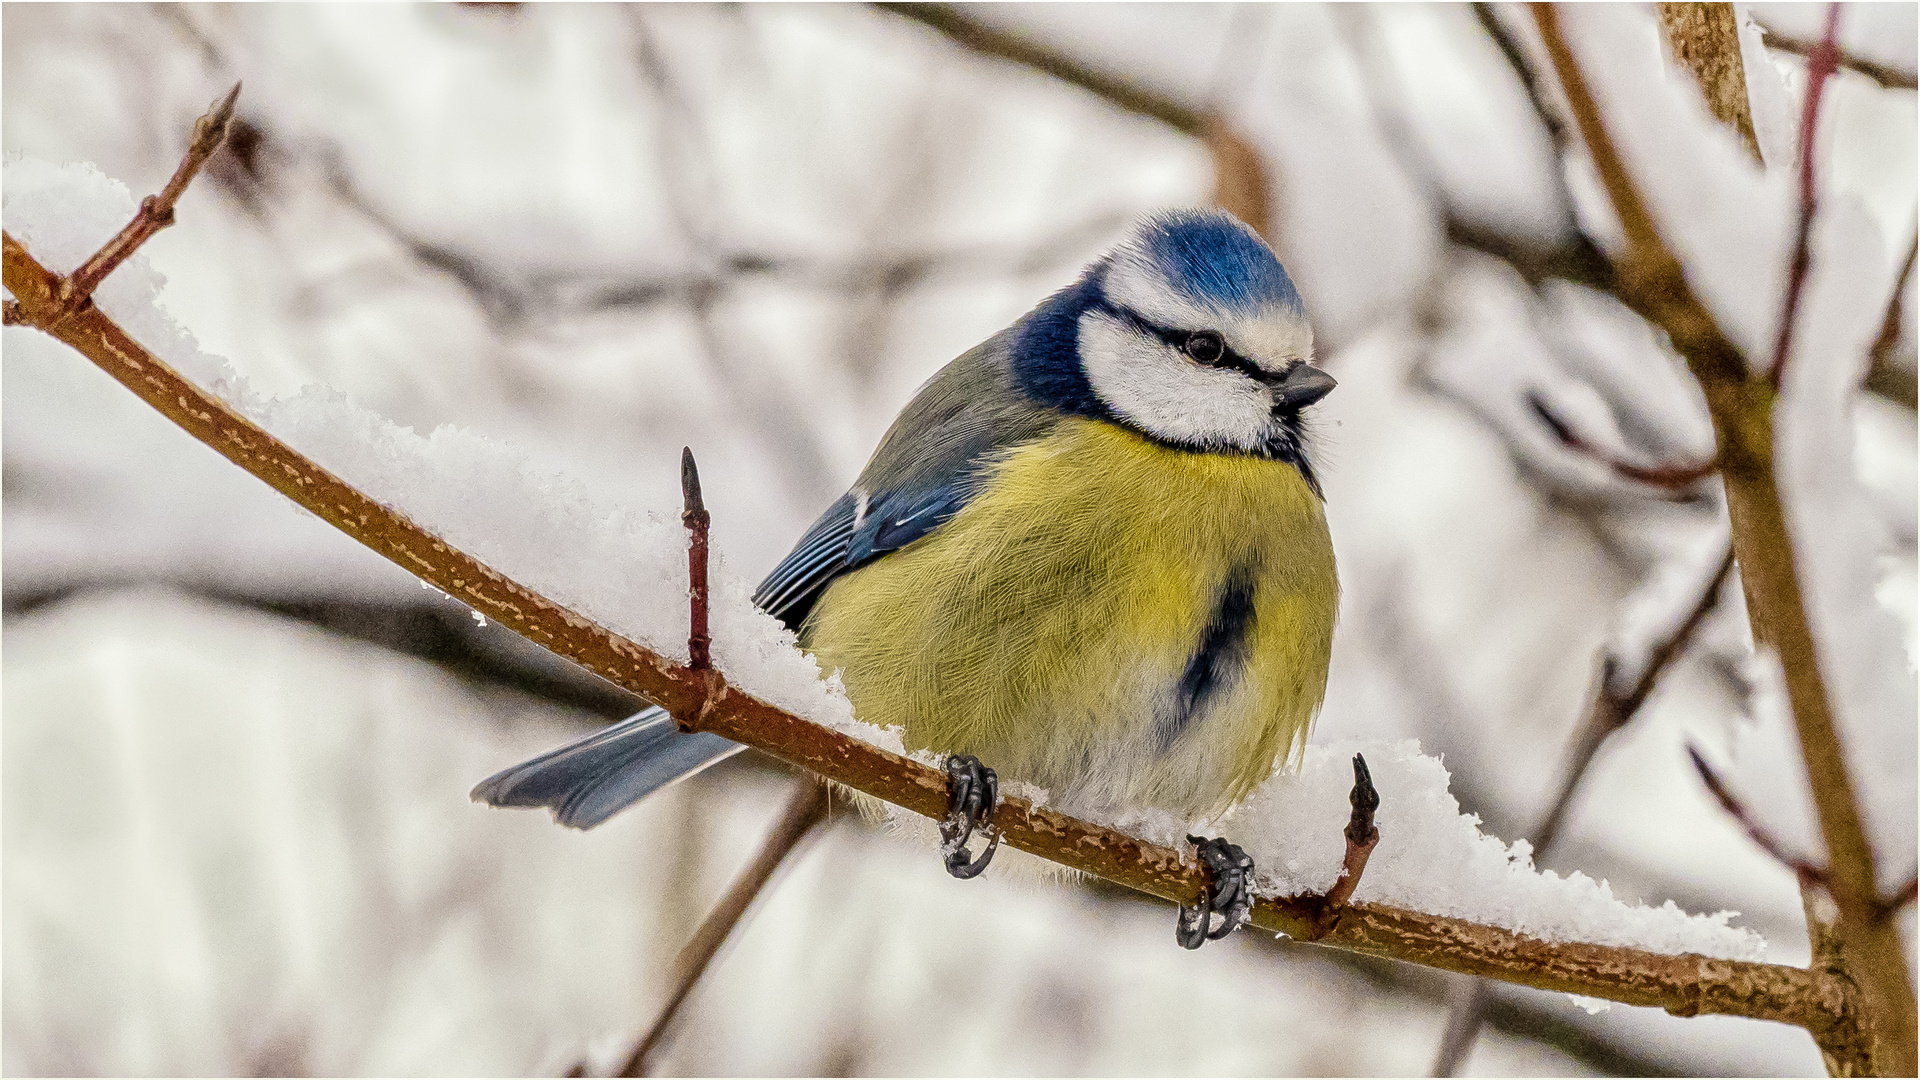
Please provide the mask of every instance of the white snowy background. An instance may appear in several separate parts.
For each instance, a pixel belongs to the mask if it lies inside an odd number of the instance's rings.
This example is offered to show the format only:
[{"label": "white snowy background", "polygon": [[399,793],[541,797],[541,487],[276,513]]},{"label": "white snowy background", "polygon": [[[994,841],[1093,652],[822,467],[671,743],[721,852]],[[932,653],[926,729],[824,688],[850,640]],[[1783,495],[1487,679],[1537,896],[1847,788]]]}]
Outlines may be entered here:
[{"label": "white snowy background", "polygon": [[[1213,175],[1200,144],[1038,73],[967,53],[915,23],[867,8],[13,7],[4,9],[4,150],[51,162],[89,161],[141,194],[163,182],[205,102],[242,77],[243,153],[216,162],[148,252],[167,311],[264,394],[324,386],[421,433],[458,424],[629,507],[672,508],[679,445],[697,450],[727,565],[755,578],[845,484],[920,379],[1065,281],[1141,211],[1207,199]],[[191,441],[61,345],[12,329],[4,335],[4,1070],[10,1073],[545,1073],[615,1064],[660,1003],[673,953],[756,843],[790,781],[766,761],[742,756],[586,836],[464,800],[473,780],[621,712],[628,702],[438,597]],[[1322,408],[1322,457],[1345,596],[1320,744],[1417,738],[1491,836],[1520,841],[1551,794],[1602,643],[1639,641],[1694,589],[1721,538],[1718,496],[1662,500],[1565,451],[1527,410],[1529,392],[1639,460],[1696,458],[1712,445],[1696,394],[1643,327],[1602,294],[1557,281],[1532,291],[1508,265],[1447,241],[1460,222],[1542,246],[1613,230],[1582,161],[1563,171],[1501,57],[1464,8],[1136,6],[974,8],[975,15],[1188,105],[1224,108],[1269,164],[1275,241],[1300,285],[1341,388]],[[1243,935],[1193,955],[1173,947],[1170,910],[1089,887],[950,882],[932,857],[843,815],[796,861],[715,966],[658,1066],[672,1072],[1421,1073],[1446,1010],[1439,975]],[[1797,534],[1812,548],[1816,627],[1848,657],[1831,673],[1891,882],[1913,870],[1915,438],[1913,405],[1853,389],[1914,227],[1915,96],[1845,74],[1832,86],[1821,151],[1830,207],[1781,429]],[[1732,589],[1697,650],[1597,762],[1550,869],[1585,872],[1623,901],[1738,913],[1778,962],[1806,959],[1794,883],[1721,816],[1686,767],[1687,741],[1718,757],[1779,830],[1808,847],[1789,736]],[[1669,229],[1737,340],[1767,341],[1784,255],[1800,62],[1757,48],[1749,75],[1768,171],[1746,166],[1681,83],[1663,83],[1650,11],[1624,7],[1568,21]],[[1616,1007],[1592,1016],[1560,997],[1504,988],[1470,1073],[1808,1073],[1820,1064],[1804,1034],[1774,1025]],[[1848,8],[1848,47],[1912,71],[1914,6]],[[1411,797],[1438,798],[1430,759],[1380,759]],[[35,215],[26,161],[8,166],[7,227]],[[1788,5],[1755,14],[1804,38],[1821,9]],[[1419,893],[1397,856],[1373,886]],[[1912,302],[1897,357],[1912,385]],[[1285,818],[1283,789],[1245,813]],[[646,576],[645,551],[607,581]]]}]

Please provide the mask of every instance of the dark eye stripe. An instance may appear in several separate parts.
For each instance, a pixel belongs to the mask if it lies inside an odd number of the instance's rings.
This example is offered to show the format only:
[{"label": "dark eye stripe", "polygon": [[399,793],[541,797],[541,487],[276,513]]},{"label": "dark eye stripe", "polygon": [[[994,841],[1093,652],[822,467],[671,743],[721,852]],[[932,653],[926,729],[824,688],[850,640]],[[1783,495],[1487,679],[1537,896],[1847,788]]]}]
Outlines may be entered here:
[{"label": "dark eye stripe", "polygon": [[[1187,342],[1196,333],[1157,325],[1136,312],[1103,299],[1092,306],[1129,324],[1141,331],[1152,334],[1169,347],[1184,351]],[[1237,371],[1258,382],[1266,383],[1278,377],[1265,371],[1227,345],[1222,335],[1222,355],[1213,361],[1195,361],[1216,368]]]}]

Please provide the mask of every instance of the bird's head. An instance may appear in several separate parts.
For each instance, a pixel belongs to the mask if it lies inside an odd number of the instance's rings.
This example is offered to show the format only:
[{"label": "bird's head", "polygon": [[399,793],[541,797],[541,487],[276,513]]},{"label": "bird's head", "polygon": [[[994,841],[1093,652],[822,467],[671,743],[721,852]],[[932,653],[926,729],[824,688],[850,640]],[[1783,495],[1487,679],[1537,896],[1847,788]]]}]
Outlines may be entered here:
[{"label": "bird's head", "polygon": [[1253,454],[1294,461],[1306,471],[1300,413],[1332,390],[1334,379],[1312,363],[1312,333],[1296,290],[1277,258],[1257,234],[1223,211],[1191,210],[1158,214],[1140,222],[1120,245],[1089,267],[1078,283],[1043,302],[1021,325],[1013,345],[1013,369],[1028,394],[1057,409],[1116,422],[1162,443],[1200,452]]}]

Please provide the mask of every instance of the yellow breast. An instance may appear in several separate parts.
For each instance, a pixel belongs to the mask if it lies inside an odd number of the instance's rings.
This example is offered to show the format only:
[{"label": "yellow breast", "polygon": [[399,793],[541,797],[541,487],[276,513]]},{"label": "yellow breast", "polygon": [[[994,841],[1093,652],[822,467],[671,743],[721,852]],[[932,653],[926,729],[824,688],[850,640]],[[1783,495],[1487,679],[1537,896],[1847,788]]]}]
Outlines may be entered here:
[{"label": "yellow breast", "polygon": [[[974,754],[1001,773],[1049,788],[1057,805],[1092,810],[1155,806],[1193,816],[1214,814],[1266,778],[1300,746],[1323,695],[1338,593],[1332,548],[1320,502],[1293,466],[1266,460],[1170,450],[1110,424],[1075,418],[1046,439],[1010,451],[992,465],[982,492],[934,534],[835,581],[817,604],[801,636],[828,669],[839,669],[861,719],[905,728],[908,747]],[[1232,649],[1196,666],[1196,653],[1206,654],[1209,625],[1239,633]]]}]

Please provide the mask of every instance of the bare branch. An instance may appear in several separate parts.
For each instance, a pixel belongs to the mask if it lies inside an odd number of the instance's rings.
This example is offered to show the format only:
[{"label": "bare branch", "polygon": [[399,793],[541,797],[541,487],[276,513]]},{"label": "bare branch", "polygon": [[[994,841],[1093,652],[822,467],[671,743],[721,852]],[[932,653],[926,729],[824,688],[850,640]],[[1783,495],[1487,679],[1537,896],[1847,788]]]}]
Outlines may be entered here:
[{"label": "bare branch", "polygon": [[801,777],[794,793],[751,864],[736,879],[718,905],[709,914],[676,959],[674,985],[657,1018],[616,1075],[623,1077],[647,1076],[649,1062],[722,945],[783,862],[815,827],[825,820],[828,804],[828,788],[811,775]]},{"label": "bare branch", "polygon": [[1381,801],[1363,757],[1357,753],[1352,760],[1355,780],[1349,796],[1351,809],[1350,821],[1344,832],[1346,846],[1341,874],[1324,899],[1329,920],[1335,919],[1348,904],[1359,882],[1380,835],[1374,818]]},{"label": "bare branch", "polygon": [[1739,134],[1753,159],[1761,162],[1761,154],[1752,121],[1742,57],[1739,45],[1737,16],[1731,3],[1662,3],[1656,4],[1663,29],[1663,36],[1675,60],[1693,72],[1714,116]]},{"label": "bare branch", "polygon": [[1534,413],[1565,446],[1606,466],[1622,478],[1676,492],[1690,488],[1717,471],[1717,462],[1710,460],[1701,464],[1645,466],[1629,461],[1587,440],[1554,412],[1537,392],[1528,392],[1527,402]]},{"label": "bare branch", "polygon": [[133,219],[121,231],[62,282],[59,300],[63,310],[69,315],[88,303],[99,284],[154,234],[173,223],[175,205],[201,167],[223,142],[242,86],[237,82],[222,98],[214,102],[194,126],[187,153],[161,192],[143,199]]},{"label": "bare branch", "polygon": [[1789,280],[1769,375],[1773,387],[1779,387],[1789,355],[1797,322],[1801,298],[1810,267],[1810,241],[1812,226],[1817,210],[1817,192],[1815,171],[1817,119],[1825,86],[1837,67],[1840,3],[1829,3],[1822,41],[1809,55],[1809,80],[1800,124],[1798,160],[1799,210],[1794,247],[1789,266]]},{"label": "bare branch", "polygon": [[1804,886],[1809,883],[1831,888],[1825,869],[1802,857],[1792,854],[1783,843],[1769,833],[1725,785],[1695,747],[1688,745],[1687,752],[1695,771],[1721,808],[1738,823],[1752,841],[1773,859],[1794,872]]},{"label": "bare branch", "polygon": [[[1864,58],[1843,50],[1838,56],[1839,66],[1867,77],[1887,89],[1915,90],[1920,84],[1914,71]],[[1818,48],[1820,43],[1795,37],[1762,25],[1761,30],[1763,43],[1766,47],[1808,58]]]},{"label": "bare branch", "polygon": [[1017,34],[1004,31],[978,21],[954,5],[939,3],[878,3],[873,6],[926,25],[973,52],[1022,65],[1074,85],[1119,108],[1156,119],[1188,135],[1205,139],[1210,118],[1207,112],[1137,87],[1127,80],[1095,70]]},{"label": "bare branch", "polygon": [[1532,10],[1590,155],[1629,244],[1621,264],[1624,300],[1665,331],[1701,386],[1713,417],[1736,551],[1749,601],[1749,614],[1755,640],[1772,646],[1779,655],[1841,910],[1838,930],[1862,996],[1875,1069],[1891,1075],[1916,1072],[1916,1012],[1903,947],[1891,926],[1848,898],[1874,895],[1874,860],[1833,717],[1794,563],[1794,551],[1773,470],[1772,410],[1777,393],[1769,380],[1749,378],[1747,362],[1692,291],[1611,138],[1552,5],[1536,4]]}]

